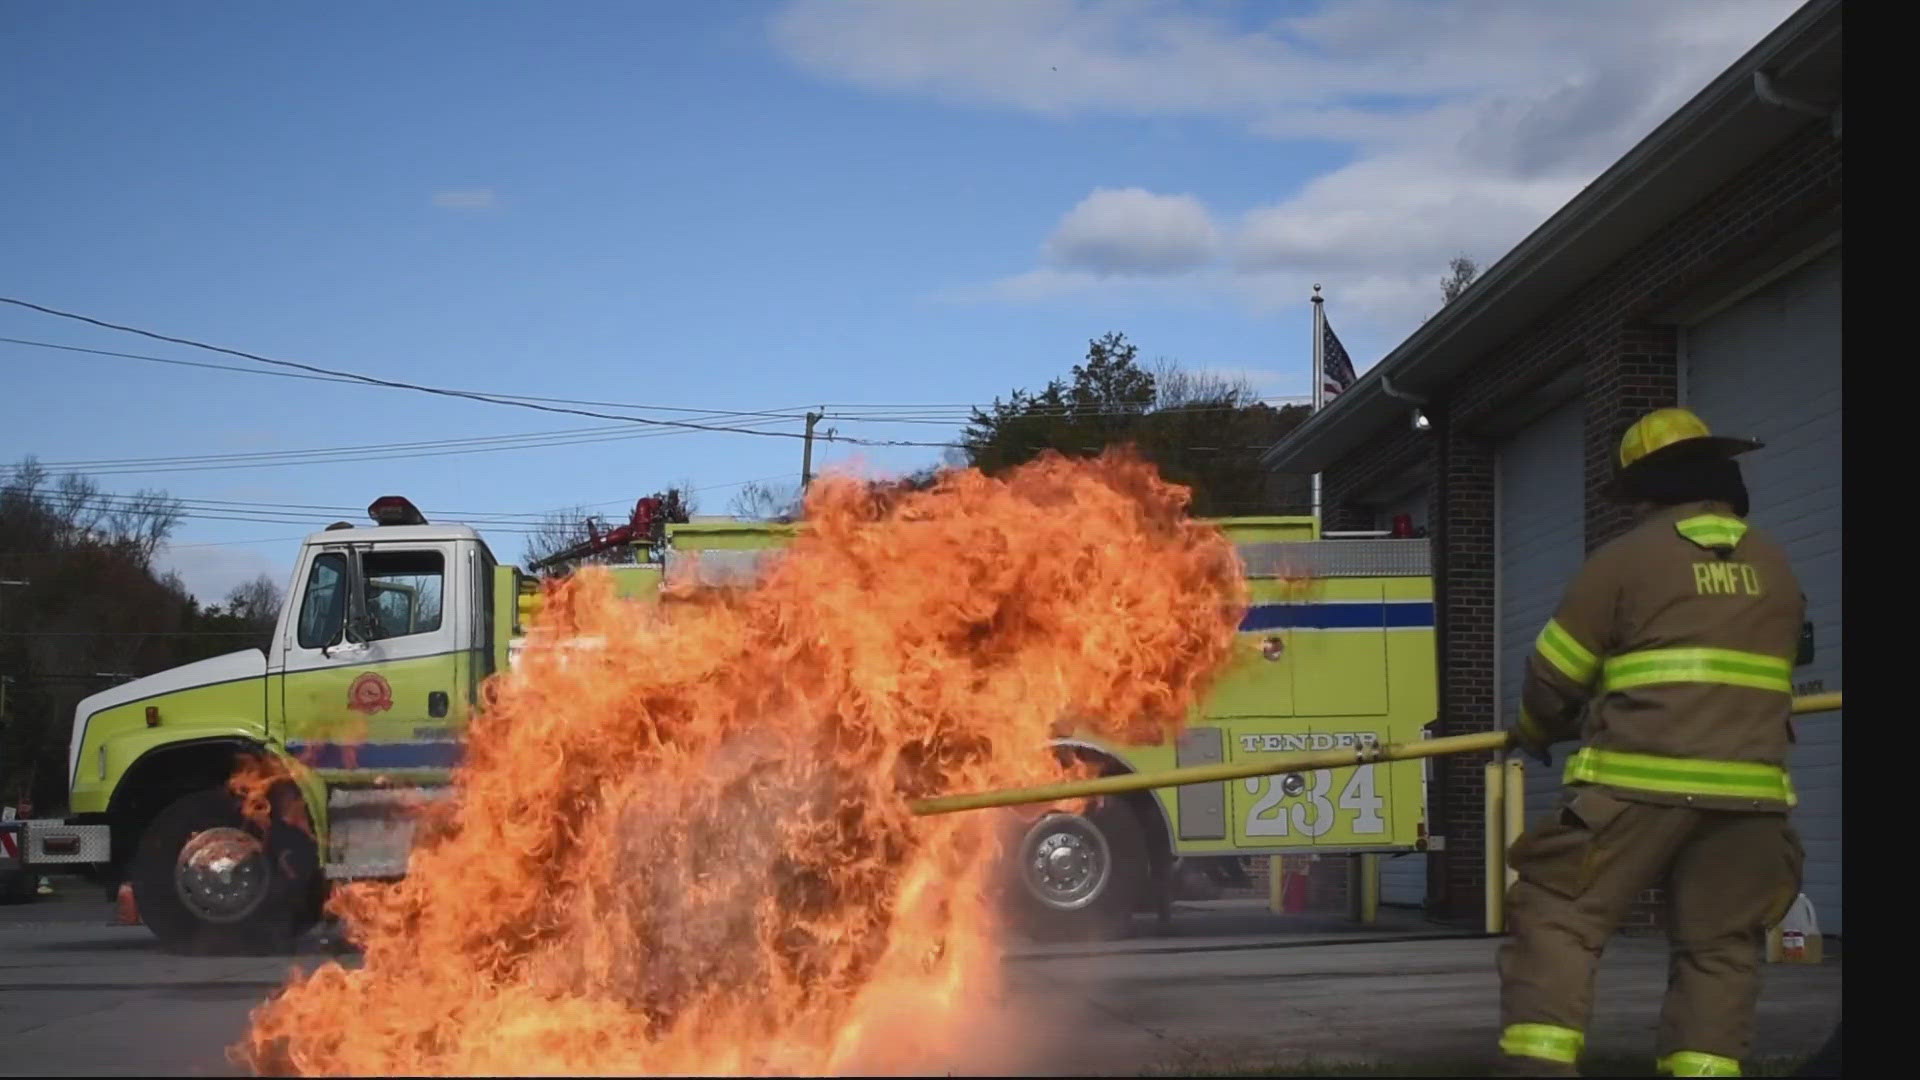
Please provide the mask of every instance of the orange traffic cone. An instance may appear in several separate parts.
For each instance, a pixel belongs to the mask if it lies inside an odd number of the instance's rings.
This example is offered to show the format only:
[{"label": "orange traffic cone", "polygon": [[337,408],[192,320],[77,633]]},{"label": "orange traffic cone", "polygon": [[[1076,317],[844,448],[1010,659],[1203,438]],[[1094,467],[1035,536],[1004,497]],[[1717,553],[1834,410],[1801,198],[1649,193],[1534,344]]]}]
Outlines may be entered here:
[{"label": "orange traffic cone", "polygon": [[141,921],[139,917],[133,891],[130,884],[122,883],[118,890],[114,925],[140,925]]}]

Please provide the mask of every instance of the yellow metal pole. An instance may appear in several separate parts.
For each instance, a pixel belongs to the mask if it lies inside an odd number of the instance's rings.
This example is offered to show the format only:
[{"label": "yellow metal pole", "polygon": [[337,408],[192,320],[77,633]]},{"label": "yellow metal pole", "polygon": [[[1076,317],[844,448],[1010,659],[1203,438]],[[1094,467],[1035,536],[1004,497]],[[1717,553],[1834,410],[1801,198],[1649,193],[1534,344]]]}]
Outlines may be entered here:
[{"label": "yellow metal pole", "polygon": [[1505,825],[1500,859],[1504,870],[1504,889],[1510,889],[1519,877],[1511,862],[1510,853],[1512,847],[1525,831],[1525,774],[1524,763],[1521,759],[1509,757],[1504,764],[1504,783],[1503,792]]},{"label": "yellow metal pole", "polygon": [[[1257,761],[1185,767],[1153,773],[1130,773],[1085,780],[972,794],[942,796],[912,801],[908,808],[918,817],[977,809],[1039,803],[1312,770],[1340,768],[1383,761],[1397,761],[1505,749],[1510,737],[1497,731],[1410,742],[1275,755]],[[1838,710],[1841,706],[1839,691],[1794,699],[1793,712],[1800,713]]]},{"label": "yellow metal pole", "polygon": [[1483,770],[1485,797],[1484,843],[1485,928],[1488,934],[1498,934],[1504,929],[1504,878],[1505,850],[1503,842],[1504,828],[1504,785],[1502,781],[1503,764],[1496,760],[1485,764]]},{"label": "yellow metal pole", "polygon": [[1366,746],[1278,755],[1251,762],[1183,767],[1154,773],[1134,773],[1031,787],[917,800],[909,804],[912,814],[924,816],[995,807],[1052,802],[1062,800],[1295,772],[1348,767],[1382,761],[1394,761],[1505,748],[1509,737],[1503,732],[1487,732],[1407,743]]},{"label": "yellow metal pole", "polygon": [[1284,856],[1275,854],[1268,857],[1269,907],[1273,914],[1285,914],[1286,876],[1284,870]]}]

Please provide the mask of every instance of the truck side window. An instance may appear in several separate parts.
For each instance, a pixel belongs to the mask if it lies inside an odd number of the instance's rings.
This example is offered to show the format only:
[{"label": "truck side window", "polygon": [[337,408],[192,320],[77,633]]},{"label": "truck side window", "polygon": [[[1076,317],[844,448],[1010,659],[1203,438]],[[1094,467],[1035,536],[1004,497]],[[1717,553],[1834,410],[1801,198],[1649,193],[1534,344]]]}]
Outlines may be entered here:
[{"label": "truck side window", "polygon": [[362,565],[367,591],[366,606],[373,623],[375,639],[385,639],[436,631],[441,627],[444,574],[444,559],[439,551],[370,551],[363,556]]},{"label": "truck side window", "polygon": [[338,637],[344,614],[346,568],[345,557],[338,553],[323,553],[314,560],[302,601],[297,629],[297,642],[301,648],[324,648],[334,643]]}]

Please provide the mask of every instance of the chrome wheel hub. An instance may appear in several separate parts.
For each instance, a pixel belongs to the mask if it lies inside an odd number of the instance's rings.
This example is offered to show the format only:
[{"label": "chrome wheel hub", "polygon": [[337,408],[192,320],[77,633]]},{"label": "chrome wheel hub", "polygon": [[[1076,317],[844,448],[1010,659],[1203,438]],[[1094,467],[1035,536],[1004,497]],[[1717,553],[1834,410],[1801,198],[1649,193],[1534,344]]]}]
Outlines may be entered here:
[{"label": "chrome wheel hub", "polygon": [[1081,908],[1092,902],[1102,891],[1110,874],[1110,856],[1104,836],[1086,820],[1072,815],[1056,815],[1038,822],[1028,834],[1024,847],[1023,876],[1030,893],[1047,906],[1065,910]]},{"label": "chrome wheel hub", "polygon": [[261,841],[243,830],[223,827],[200,831],[183,846],[176,862],[174,877],[177,894],[188,909],[203,920],[218,923],[237,922],[252,914],[267,896],[268,868]]}]

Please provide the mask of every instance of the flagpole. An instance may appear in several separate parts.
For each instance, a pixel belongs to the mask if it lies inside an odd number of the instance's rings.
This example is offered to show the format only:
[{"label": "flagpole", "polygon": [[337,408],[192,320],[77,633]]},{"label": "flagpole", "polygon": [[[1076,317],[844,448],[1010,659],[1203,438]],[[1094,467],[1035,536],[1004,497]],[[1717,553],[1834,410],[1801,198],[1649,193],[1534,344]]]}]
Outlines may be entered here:
[{"label": "flagpole", "polygon": [[[1325,328],[1321,285],[1317,283],[1313,286],[1312,306],[1313,315],[1312,324],[1313,337],[1312,352],[1312,411],[1315,415],[1323,406],[1324,383],[1325,379],[1324,354]],[[1324,524],[1321,520],[1322,509],[1320,472],[1316,471],[1312,477],[1312,512],[1318,531],[1324,532]]]}]

